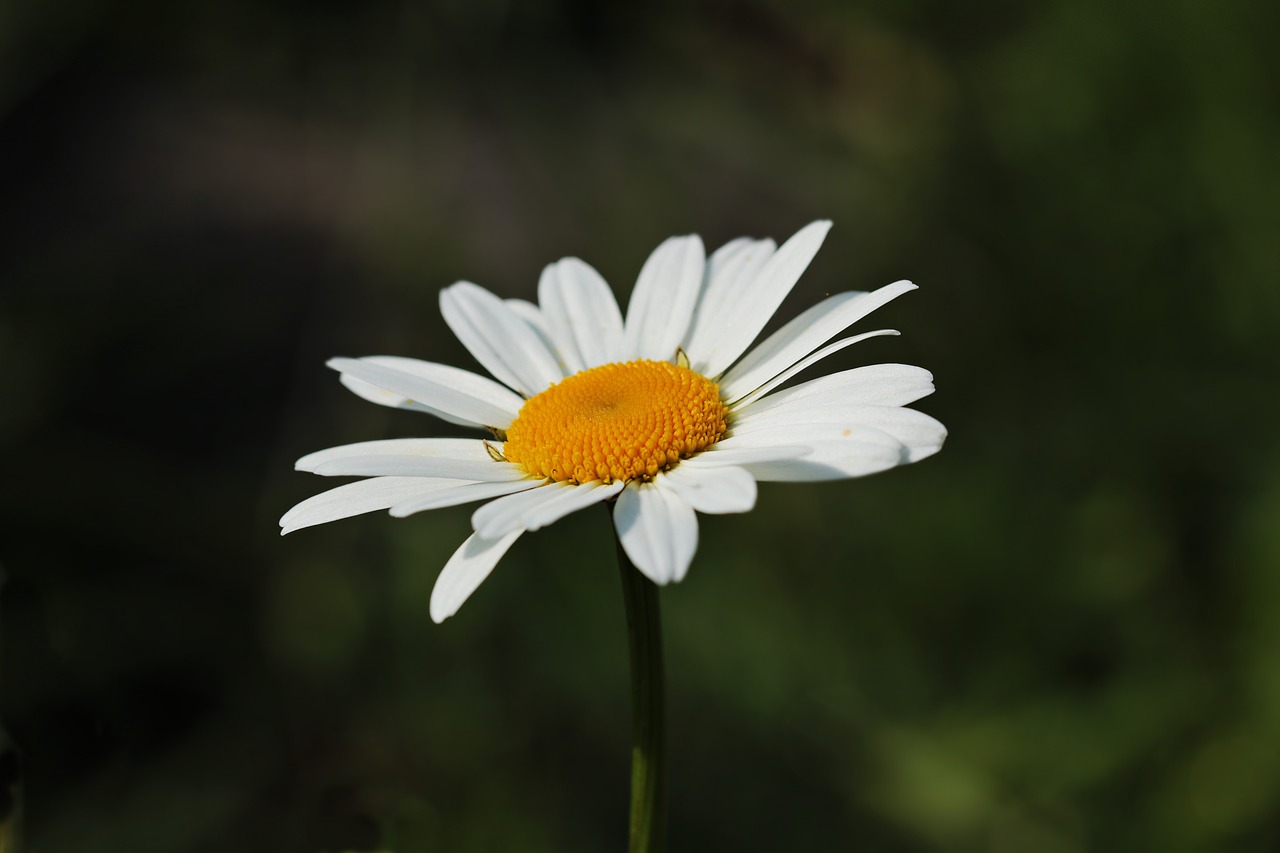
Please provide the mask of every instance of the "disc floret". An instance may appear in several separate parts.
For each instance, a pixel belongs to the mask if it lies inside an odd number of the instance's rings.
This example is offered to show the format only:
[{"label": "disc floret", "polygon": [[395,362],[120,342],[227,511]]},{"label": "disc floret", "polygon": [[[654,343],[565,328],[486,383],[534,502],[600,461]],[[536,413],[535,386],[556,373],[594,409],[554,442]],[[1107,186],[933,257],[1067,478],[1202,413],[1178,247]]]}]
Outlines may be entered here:
[{"label": "disc floret", "polygon": [[661,361],[639,360],[598,366],[572,375],[526,401],[506,433],[503,456],[536,476],[571,482],[648,480],[715,443],[725,433],[727,411],[715,382],[685,367]]}]

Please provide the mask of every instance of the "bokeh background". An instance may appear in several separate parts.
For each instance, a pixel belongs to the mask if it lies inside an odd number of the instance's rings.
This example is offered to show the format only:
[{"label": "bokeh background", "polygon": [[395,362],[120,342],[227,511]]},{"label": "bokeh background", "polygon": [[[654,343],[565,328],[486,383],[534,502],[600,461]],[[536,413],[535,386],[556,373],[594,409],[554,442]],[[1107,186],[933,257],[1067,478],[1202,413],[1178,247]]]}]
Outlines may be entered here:
[{"label": "bokeh background", "polygon": [[30,851],[620,851],[625,833],[629,710],[622,605],[605,509],[582,513],[521,541],[458,616],[435,627],[426,606],[436,573],[468,530],[469,507],[394,521],[379,513],[278,538],[276,518],[331,482],[291,471],[295,457],[334,444],[384,437],[453,434],[449,425],[360,402],[322,364],[330,355],[399,354],[473,366],[438,316],[437,291],[463,277],[510,296],[532,296],[541,265],[571,253],[593,263],[625,298],[647,253],[666,235],[699,232],[711,247],[740,235],[784,237],[819,216],[837,226],[780,315],[790,317],[827,293],[911,278],[922,286],[860,326],[904,330],[840,353],[828,368],[897,360],[933,369],[940,392],[917,405],[951,427],[948,447],[927,462],[861,481],[764,487],[752,515],[706,518],[688,582],[664,592],[671,744],[671,851],[1255,851],[1280,849],[1280,345],[1280,121],[1277,5],[1242,1],[862,2],[515,3],[498,0],[198,3],[10,0],[0,5],[0,565],[5,573],[0,713],[22,760],[21,810]]}]

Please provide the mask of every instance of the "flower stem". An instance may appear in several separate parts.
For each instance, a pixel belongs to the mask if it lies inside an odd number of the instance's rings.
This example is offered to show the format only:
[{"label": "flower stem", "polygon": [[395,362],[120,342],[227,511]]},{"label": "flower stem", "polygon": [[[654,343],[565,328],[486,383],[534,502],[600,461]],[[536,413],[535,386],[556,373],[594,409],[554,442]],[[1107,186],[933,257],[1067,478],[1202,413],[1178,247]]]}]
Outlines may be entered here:
[{"label": "flower stem", "polygon": [[615,532],[628,631],[632,689],[632,756],[629,853],[661,853],[665,848],[666,805],[664,731],[664,691],[661,632],[658,587],[638,570],[627,556]]}]

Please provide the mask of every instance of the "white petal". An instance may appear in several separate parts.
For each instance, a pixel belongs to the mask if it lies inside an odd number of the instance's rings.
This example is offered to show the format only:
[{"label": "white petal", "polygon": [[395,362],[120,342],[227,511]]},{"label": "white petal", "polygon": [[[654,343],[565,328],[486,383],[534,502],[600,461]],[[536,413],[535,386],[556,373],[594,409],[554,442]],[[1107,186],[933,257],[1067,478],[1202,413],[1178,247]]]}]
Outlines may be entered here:
[{"label": "white petal", "polygon": [[763,413],[746,415],[735,421],[732,436],[718,443],[726,447],[745,446],[763,446],[770,442],[783,443],[801,442],[819,438],[847,437],[862,430],[871,429],[901,444],[904,449],[904,462],[915,462],[940,450],[947,433],[944,426],[929,415],[910,409],[894,406],[861,405],[837,398],[803,400],[793,405],[774,408]]},{"label": "white petal", "polygon": [[415,456],[372,455],[360,457],[346,457],[329,461],[317,466],[313,472],[322,476],[400,476],[441,477],[475,481],[495,482],[518,480],[527,477],[527,472],[512,463],[490,460],[481,461]]},{"label": "white petal", "polygon": [[673,491],[664,487],[657,481],[643,484],[634,481],[619,494],[614,513],[614,524],[625,552],[636,568],[660,586],[683,579],[697,547],[698,529],[694,509]]},{"label": "white petal", "polygon": [[[724,277],[723,273],[732,266],[737,269],[759,269],[779,245],[771,240],[753,240],[749,237],[740,237],[726,243],[711,253],[707,260],[707,280],[705,284],[709,289],[703,292],[702,303],[714,295],[714,291],[726,287],[725,280],[736,280],[737,274]],[[752,256],[755,260],[747,260]]]},{"label": "white petal", "polygon": [[[905,452],[905,447],[898,439],[878,427],[846,422],[811,422],[799,420],[785,425],[760,428],[723,439],[717,444],[727,452],[736,449],[763,449],[783,445],[794,447],[799,446],[810,446],[815,442],[845,439],[853,442],[883,445],[894,449],[901,454]],[[800,457],[811,461],[812,453]]]},{"label": "white petal", "polygon": [[457,549],[440,573],[432,592],[430,602],[430,614],[433,621],[438,624],[454,614],[465,601],[488,576],[496,564],[523,531],[516,530],[496,540],[485,540],[474,533]]},{"label": "white petal", "polygon": [[754,507],[757,493],[756,482],[747,471],[739,467],[692,467],[682,464],[656,478],[698,512],[710,514],[740,513],[749,511]]},{"label": "white petal", "polygon": [[727,372],[720,384],[726,398],[735,399],[748,393],[795,363],[834,336],[897,296],[917,288],[912,282],[900,281],[870,293],[852,292],[829,297],[801,314],[770,336]]},{"label": "white petal", "polygon": [[615,496],[623,489],[625,484],[620,480],[607,484],[599,481],[595,481],[574,487],[569,494],[559,496],[553,501],[547,501],[525,516],[523,526],[529,530],[536,530],[549,525],[570,514],[584,508],[607,500]]},{"label": "white petal", "polygon": [[442,479],[434,480],[415,477],[379,477],[345,484],[308,498],[290,509],[280,518],[281,535],[308,527],[387,508],[409,498],[456,485],[463,481]]},{"label": "white petal", "polygon": [[465,460],[492,461],[484,440],[464,438],[409,438],[367,441],[333,447],[311,453],[297,460],[294,469],[314,473],[317,467],[330,461],[343,458],[380,455],[438,457]]},{"label": "white petal", "polygon": [[546,526],[575,511],[605,500],[620,492],[624,485],[620,480],[608,485],[599,481],[578,485],[563,480],[531,490],[503,497],[482,506],[472,516],[472,527],[485,538],[495,538],[515,529],[536,530]]},{"label": "white petal", "polygon": [[726,398],[731,408],[736,411],[749,405],[779,385],[826,357],[849,346],[870,338],[880,336],[894,336],[901,334],[895,330],[877,330],[846,338],[840,339],[825,346],[803,359],[755,389],[737,398]]},{"label": "white petal", "polygon": [[932,455],[940,450],[947,436],[947,430],[943,424],[929,415],[910,409],[893,406],[869,406],[861,408],[852,413],[854,422],[883,431],[897,439],[906,448],[905,463],[912,463]]},{"label": "white petal", "polygon": [[502,301],[517,315],[542,335],[549,346],[553,346],[549,323],[539,306],[527,300],[515,298],[507,298]]},{"label": "white petal", "polygon": [[[391,406],[424,410],[453,423],[503,429],[511,425],[524,402],[520,397],[493,380],[468,371],[446,365],[396,356],[373,356],[359,359],[335,358],[329,360],[326,365],[341,372],[343,384],[365,399]],[[375,393],[366,393],[371,387]]]},{"label": "white petal", "polygon": [[735,407],[734,430],[748,419],[780,407],[787,407],[812,399],[826,400],[841,399],[857,404],[903,406],[929,395],[935,390],[931,373],[923,368],[892,363],[865,366],[823,376],[754,400],[751,404]]},{"label": "white petal", "polygon": [[631,358],[642,358],[666,361],[672,358],[685,336],[700,292],[705,262],[705,251],[700,238],[695,235],[668,238],[649,257],[642,268],[629,302],[625,326],[626,355]]},{"label": "white petal", "polygon": [[490,499],[538,487],[544,482],[533,478],[501,482],[468,482],[458,481],[456,485],[423,495],[415,495],[390,507],[390,516],[401,518],[422,511]]},{"label": "white petal", "polygon": [[364,381],[344,374],[339,377],[340,383],[361,398],[379,405],[390,407],[423,412],[448,420],[442,414],[412,400]]},{"label": "white petal", "polygon": [[460,282],[443,290],[440,297],[441,312],[453,332],[478,361],[498,379],[526,396],[533,396],[564,377],[564,371],[535,328],[495,295],[471,282]]},{"label": "white petal", "polygon": [[714,376],[724,371],[746,350],[764,327],[813,259],[831,226],[829,221],[823,220],[812,223],[799,231],[770,256],[749,283],[739,287],[725,306],[723,326],[714,343],[714,357],[708,358],[703,369],[705,375]]},{"label": "white petal", "polygon": [[471,519],[472,527],[478,534],[488,538],[496,538],[515,529],[526,529],[522,522],[527,515],[546,503],[573,492],[575,484],[565,481],[555,481],[536,489],[499,498],[483,505],[474,512]]},{"label": "white petal", "polygon": [[732,341],[731,328],[734,318],[730,308],[738,299],[776,249],[776,244],[770,239],[755,241],[746,238],[742,238],[730,242],[713,253],[707,264],[706,279],[684,347],[694,370],[708,376],[717,376],[729,362],[719,356],[718,342],[725,339]]},{"label": "white petal", "polygon": [[574,372],[608,363],[626,360],[622,316],[612,292],[604,280],[595,269],[577,258],[566,258],[545,268],[539,283],[539,302],[547,318],[558,346],[565,355],[567,363],[575,366]]},{"label": "white petal", "polygon": [[502,301],[518,316],[534,329],[548,351],[552,353],[555,357],[563,375],[570,375],[578,370],[566,362],[564,355],[554,340],[548,320],[540,308],[527,300],[513,298],[509,298]]},{"label": "white petal", "polygon": [[539,309],[546,321],[546,326],[552,346],[567,375],[572,375],[585,369],[585,365],[564,306],[563,300],[558,292],[560,285],[558,263],[545,266],[539,278],[538,291]]},{"label": "white petal", "polygon": [[[759,481],[806,481],[839,479],[861,476],[889,469],[906,461],[904,447],[890,436],[871,428],[849,429],[848,435],[843,435],[843,429],[834,429],[834,437],[818,438],[805,442],[811,453],[802,458],[747,464],[743,466]],[[763,440],[768,437],[762,433],[755,437]],[[785,440],[795,440],[793,436],[786,435]]]},{"label": "white petal", "polygon": [[680,463],[680,467],[709,468],[744,465],[750,463],[789,459],[798,459],[808,454],[808,449],[802,445],[778,445],[765,448],[749,448],[743,447],[731,449],[723,448],[719,443],[714,447]]}]

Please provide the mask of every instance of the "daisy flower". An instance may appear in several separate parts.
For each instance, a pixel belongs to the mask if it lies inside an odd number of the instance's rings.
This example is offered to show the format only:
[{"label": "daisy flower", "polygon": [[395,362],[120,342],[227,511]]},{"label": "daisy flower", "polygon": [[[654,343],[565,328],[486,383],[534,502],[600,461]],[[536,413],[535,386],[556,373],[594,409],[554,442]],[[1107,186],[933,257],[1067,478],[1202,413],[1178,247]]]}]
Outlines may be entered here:
[{"label": "daisy flower", "polygon": [[772,240],[735,239],[707,256],[699,236],[672,237],[664,242],[644,262],[624,316],[608,285],[594,268],[574,257],[546,266],[538,282],[538,304],[501,297],[463,281],[442,290],[439,306],[450,329],[493,378],[442,364],[388,355],[329,360],[348,389],[374,403],[428,413],[451,423],[487,430],[490,437],[390,439],[338,446],[301,457],[296,469],[326,476],[367,477],[306,499],[281,517],[282,534],[378,509],[400,518],[429,509],[485,501],[470,518],[474,531],[446,563],[431,594],[430,614],[437,623],[454,614],[520,536],[594,504],[615,500],[613,519],[620,544],[635,567],[659,586],[683,580],[698,545],[697,513],[738,513],[753,509],[758,482],[828,480],[866,475],[927,457],[939,450],[947,433],[938,420],[904,406],[934,391],[930,372],[918,367],[887,363],[850,369],[777,390],[802,371],[843,348],[892,329],[830,339],[915,285],[903,280],[870,292],[844,292],[826,298],[750,348],[819,249],[832,223],[818,220],[778,247]]}]

